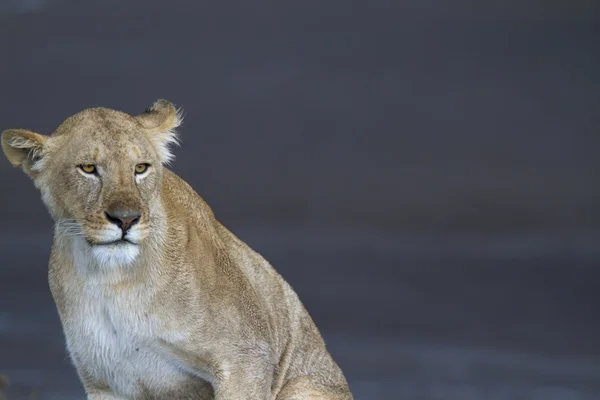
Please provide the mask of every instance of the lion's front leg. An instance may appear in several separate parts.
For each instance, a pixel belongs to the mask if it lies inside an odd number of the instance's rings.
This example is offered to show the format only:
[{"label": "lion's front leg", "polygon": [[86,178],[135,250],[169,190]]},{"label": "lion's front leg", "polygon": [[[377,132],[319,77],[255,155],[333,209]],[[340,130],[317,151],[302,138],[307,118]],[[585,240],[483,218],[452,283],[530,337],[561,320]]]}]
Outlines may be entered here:
[{"label": "lion's front leg", "polygon": [[216,376],[213,384],[215,391],[215,400],[272,400],[271,393],[272,379],[273,377],[271,369],[261,367],[260,364],[254,364],[249,363],[238,365],[232,370],[224,371]]},{"label": "lion's front leg", "polygon": [[272,400],[270,386],[260,381],[255,381],[248,379],[231,378],[226,381],[223,381],[215,383],[215,400]]},{"label": "lion's front leg", "polygon": [[110,392],[106,391],[99,391],[91,390],[87,392],[87,399],[90,400],[126,400],[121,397],[119,397]]}]

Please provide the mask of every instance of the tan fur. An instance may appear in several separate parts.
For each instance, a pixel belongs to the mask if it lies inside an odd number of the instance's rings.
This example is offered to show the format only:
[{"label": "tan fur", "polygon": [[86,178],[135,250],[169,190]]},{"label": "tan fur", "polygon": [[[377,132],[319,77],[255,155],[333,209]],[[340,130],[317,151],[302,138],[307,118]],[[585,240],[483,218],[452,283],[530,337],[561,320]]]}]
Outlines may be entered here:
[{"label": "tan fur", "polygon": [[[49,137],[23,130],[8,130],[2,134],[2,149],[11,163],[22,168],[32,178],[56,224],[49,269],[49,282],[65,333],[67,348],[90,400],[135,399],[302,400],[351,400],[352,396],[342,372],[330,356],[316,327],[295,293],[269,263],[219,223],[208,206],[188,184],[162,165],[173,158],[168,146],[176,141],[174,130],[182,120],[171,103],[161,100],[137,118],[118,111],[101,108],[88,109],[69,118]],[[140,219],[123,237],[131,242],[115,242],[123,232],[104,215],[115,210],[135,210],[141,214]],[[79,168],[83,163],[96,165],[98,175],[88,175]],[[145,162],[151,166],[144,176],[134,174],[135,165]]]},{"label": "tan fur", "polygon": [[0,400],[6,400],[6,398],[4,394],[4,389],[7,389],[9,385],[9,379],[2,375],[0,375]]}]

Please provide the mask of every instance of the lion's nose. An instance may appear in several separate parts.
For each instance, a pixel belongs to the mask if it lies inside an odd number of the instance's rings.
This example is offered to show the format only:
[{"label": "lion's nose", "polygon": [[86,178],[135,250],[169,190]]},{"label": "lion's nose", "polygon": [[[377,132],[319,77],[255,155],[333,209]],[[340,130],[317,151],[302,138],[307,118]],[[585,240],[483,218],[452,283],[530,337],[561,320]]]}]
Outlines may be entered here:
[{"label": "lion's nose", "polygon": [[138,211],[122,210],[115,210],[110,212],[105,212],[106,218],[111,222],[115,224],[125,233],[132,226],[139,221],[141,215]]}]

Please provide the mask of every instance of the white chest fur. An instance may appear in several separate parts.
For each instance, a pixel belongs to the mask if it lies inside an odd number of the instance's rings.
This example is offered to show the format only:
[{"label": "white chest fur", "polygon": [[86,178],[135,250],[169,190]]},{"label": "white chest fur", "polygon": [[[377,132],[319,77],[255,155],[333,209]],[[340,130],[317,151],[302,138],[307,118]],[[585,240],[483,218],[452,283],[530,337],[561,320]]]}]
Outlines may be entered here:
[{"label": "white chest fur", "polygon": [[116,292],[107,291],[104,285],[96,283],[86,283],[80,288],[79,299],[65,325],[68,348],[76,363],[88,373],[91,379],[107,385],[116,393],[126,397],[134,398],[142,391],[163,392],[175,387],[190,377],[175,362],[157,351],[157,334],[160,330],[160,321],[148,313],[147,294],[144,287],[129,288]]}]

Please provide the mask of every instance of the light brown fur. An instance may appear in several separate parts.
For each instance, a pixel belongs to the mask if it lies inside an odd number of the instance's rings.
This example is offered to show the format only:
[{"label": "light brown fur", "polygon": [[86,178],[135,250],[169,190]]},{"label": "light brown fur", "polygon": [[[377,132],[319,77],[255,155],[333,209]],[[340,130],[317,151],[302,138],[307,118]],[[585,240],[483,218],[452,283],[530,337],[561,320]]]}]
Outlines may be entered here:
[{"label": "light brown fur", "polygon": [[[88,109],[69,118],[49,137],[23,130],[8,130],[2,134],[2,149],[11,163],[22,168],[34,181],[56,224],[49,271],[49,282],[64,330],[68,350],[90,400],[135,399],[300,400],[351,400],[352,396],[342,372],[330,356],[316,327],[295,293],[267,261],[241,241],[216,220],[210,208],[188,184],[163,166],[172,157],[167,146],[177,140],[173,131],[181,121],[171,103],[162,100],[138,117],[103,108]],[[106,218],[105,212],[122,209],[139,211],[139,221],[123,237],[132,242],[108,242],[118,228]],[[135,175],[134,167],[142,162],[151,165],[144,176]],[[94,164],[98,175],[82,173],[81,164]]]}]

